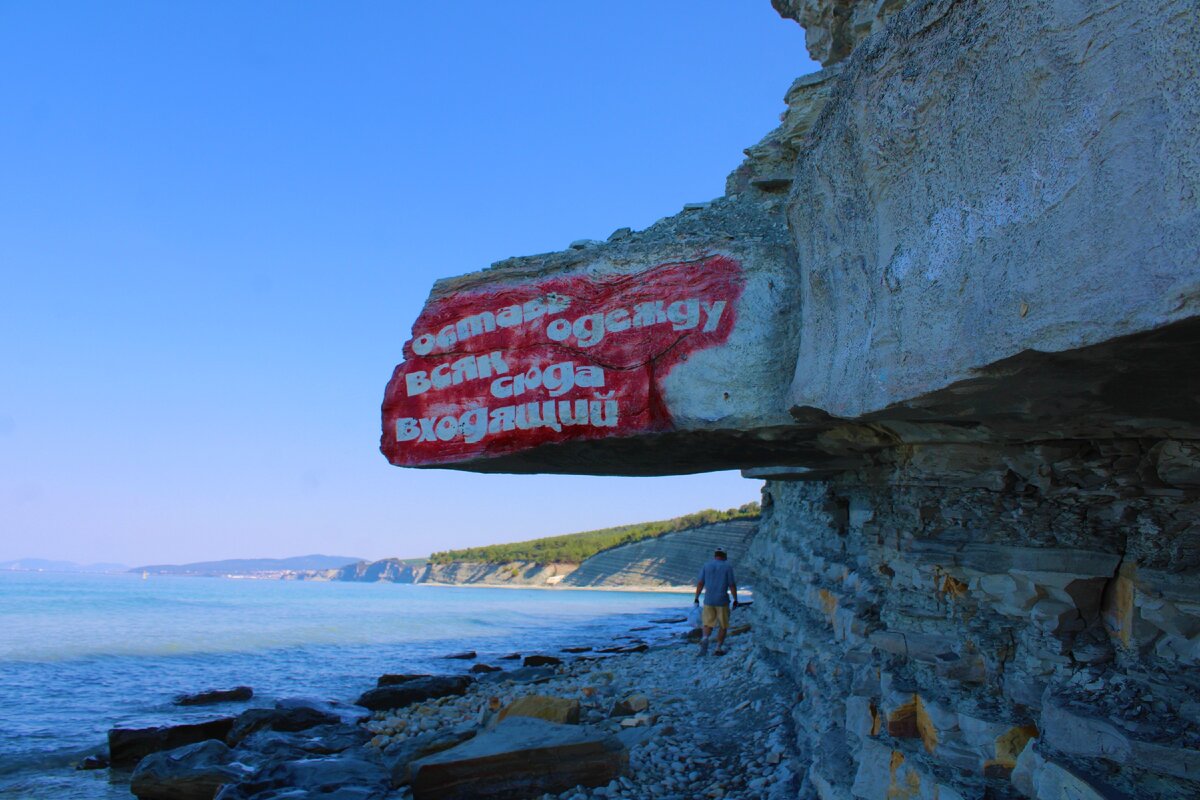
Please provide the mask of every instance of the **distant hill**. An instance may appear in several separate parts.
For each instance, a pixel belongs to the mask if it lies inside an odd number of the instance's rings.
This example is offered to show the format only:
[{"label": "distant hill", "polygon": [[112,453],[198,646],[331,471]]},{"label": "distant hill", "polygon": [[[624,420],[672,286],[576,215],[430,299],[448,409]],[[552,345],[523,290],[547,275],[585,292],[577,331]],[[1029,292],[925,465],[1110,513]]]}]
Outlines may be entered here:
[{"label": "distant hill", "polygon": [[711,509],[666,520],[634,524],[542,538],[520,542],[437,552],[430,556],[429,561],[435,566],[459,562],[491,563],[530,562],[539,564],[566,563],[578,564],[604,550],[704,525],[733,520],[757,518],[762,513],[759,504],[752,501],[738,508],[721,511]]},{"label": "distant hill", "polygon": [[309,555],[278,559],[267,558],[251,559],[231,559],[175,565],[149,565],[136,567],[129,571],[154,574],[202,576],[241,575],[259,575],[269,573],[312,571],[336,569],[363,561],[354,557],[313,554]]},{"label": "distant hill", "polygon": [[125,564],[110,563],[79,564],[75,562],[28,558],[0,562],[0,571],[29,571],[82,573],[109,573],[126,571],[130,568]]}]

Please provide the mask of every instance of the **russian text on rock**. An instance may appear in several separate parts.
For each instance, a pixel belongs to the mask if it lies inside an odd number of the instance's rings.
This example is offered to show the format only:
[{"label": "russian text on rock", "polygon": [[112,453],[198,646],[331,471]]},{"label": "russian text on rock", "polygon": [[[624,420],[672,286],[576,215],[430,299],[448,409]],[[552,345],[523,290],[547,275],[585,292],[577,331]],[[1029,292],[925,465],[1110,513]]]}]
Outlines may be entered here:
[{"label": "russian text on rock", "polygon": [[513,452],[552,442],[671,429],[671,420],[661,396],[661,380],[690,353],[724,343],[734,327],[734,305],[742,290],[741,265],[728,257],[716,256],[698,262],[665,264],[640,272],[605,276],[567,275],[482,291],[464,292],[429,303],[414,326],[414,334],[384,396],[382,449],[393,463],[412,466],[431,465]]}]

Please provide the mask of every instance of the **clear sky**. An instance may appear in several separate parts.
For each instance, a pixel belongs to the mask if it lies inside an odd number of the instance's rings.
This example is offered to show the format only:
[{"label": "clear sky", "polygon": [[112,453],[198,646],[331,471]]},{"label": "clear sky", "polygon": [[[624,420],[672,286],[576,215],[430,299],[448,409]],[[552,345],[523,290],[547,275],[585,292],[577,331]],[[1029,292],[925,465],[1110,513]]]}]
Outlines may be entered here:
[{"label": "clear sky", "polygon": [[0,6],[0,560],[26,557],[143,563],[327,553],[379,559],[645,520],[757,500],[759,485],[732,473],[656,479],[481,475],[391,468],[377,450],[382,391],[434,279],[474,271],[504,257],[561,249],[577,238],[603,238],[620,226],[644,227],[690,202],[714,198],[747,148],[776,124],[790,80],[817,67],[805,55],[802,29],[774,14],[768,0],[622,0],[615,2],[20,2]]}]

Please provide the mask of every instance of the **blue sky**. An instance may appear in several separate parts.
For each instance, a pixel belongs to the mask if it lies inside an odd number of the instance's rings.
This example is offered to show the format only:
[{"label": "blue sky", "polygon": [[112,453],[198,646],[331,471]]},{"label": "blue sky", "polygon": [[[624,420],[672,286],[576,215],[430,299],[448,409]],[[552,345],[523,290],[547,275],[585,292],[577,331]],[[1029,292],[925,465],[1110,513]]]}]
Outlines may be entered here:
[{"label": "blue sky", "polygon": [[0,444],[0,560],[30,556],[139,563],[325,552],[379,559],[661,517],[756,499],[759,485],[731,473],[657,479],[479,475],[391,468],[377,451],[381,393],[432,282],[515,255],[561,249],[577,238],[604,238],[618,226],[641,228],[691,202],[716,197],[746,148],[775,125],[790,80],[817,67],[804,54],[802,30],[756,2],[514,3],[70,3],[0,2]]}]

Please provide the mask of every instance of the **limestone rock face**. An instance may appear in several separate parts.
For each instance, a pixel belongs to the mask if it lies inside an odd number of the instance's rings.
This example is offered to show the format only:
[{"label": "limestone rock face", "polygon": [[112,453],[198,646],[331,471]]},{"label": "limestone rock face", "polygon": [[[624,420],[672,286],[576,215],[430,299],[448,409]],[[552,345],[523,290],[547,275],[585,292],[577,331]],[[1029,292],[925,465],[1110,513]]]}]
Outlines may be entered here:
[{"label": "limestone rock face", "polygon": [[[755,588],[755,641],[800,685],[793,720],[806,771],[802,795],[825,798],[1200,797],[1200,136],[1200,11],[1195,0],[773,0],[778,11],[807,27],[810,50],[827,67],[792,84],[781,119],[727,179],[727,195],[635,233],[622,229],[607,243],[580,242],[561,253],[512,260],[436,286],[384,398],[383,450],[395,464],[500,471],[661,474],[736,466],[765,483],[762,521],[738,574]],[[616,313],[647,303],[636,329]],[[652,313],[661,294],[665,323]]]},{"label": "limestone rock face", "polygon": [[783,16],[797,21],[806,30],[806,44],[811,57],[826,67],[847,57],[859,41],[883,28],[890,16],[911,2],[911,0],[772,0],[772,5]]},{"label": "limestone rock face", "polygon": [[[881,413],[899,404],[922,405],[927,393],[973,381],[965,399],[938,398],[939,413],[971,414],[975,419],[1001,413],[1081,426],[1073,403],[1059,408],[1065,374],[1047,397],[1029,396],[1014,404],[1012,383],[1038,367],[1024,353],[1065,353],[1195,320],[1199,301],[1200,165],[1195,134],[1200,118],[1200,96],[1195,79],[1200,50],[1200,19],[1193,2],[1121,2],[1119,14],[1095,15],[1090,4],[1003,0],[984,3],[919,2],[898,13],[886,33],[863,44],[846,67],[797,165],[789,206],[802,274],[801,346],[789,404],[842,418]],[[1082,365],[1059,364],[1075,376],[1073,395],[1091,394],[1091,414],[1159,416],[1163,409],[1139,407],[1117,376],[1099,380]],[[1146,342],[1110,360],[1113,366],[1135,372]],[[982,381],[982,369],[1004,365]]]}]

